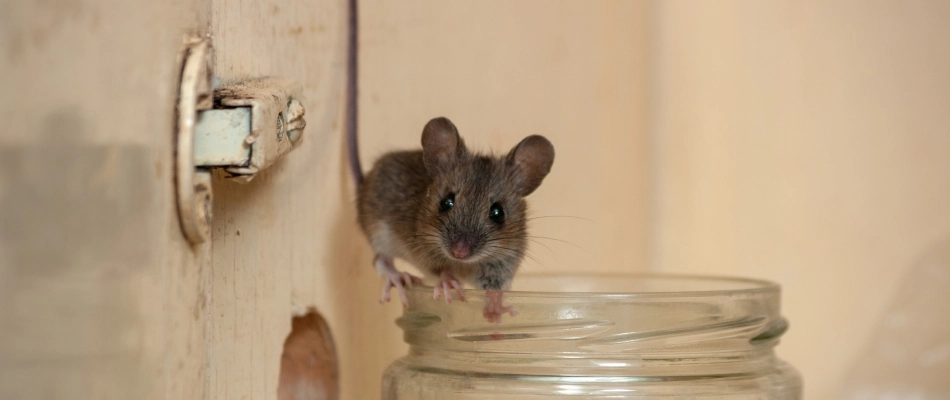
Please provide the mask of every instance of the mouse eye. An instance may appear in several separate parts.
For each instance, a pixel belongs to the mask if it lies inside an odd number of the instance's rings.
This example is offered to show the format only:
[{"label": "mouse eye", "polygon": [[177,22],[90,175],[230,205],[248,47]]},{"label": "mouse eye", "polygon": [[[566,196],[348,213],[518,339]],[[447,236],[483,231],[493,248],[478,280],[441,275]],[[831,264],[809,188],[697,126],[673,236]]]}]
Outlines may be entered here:
[{"label": "mouse eye", "polygon": [[439,206],[439,212],[444,213],[454,207],[455,193],[449,193],[446,197],[442,199]]},{"label": "mouse eye", "polygon": [[489,216],[492,221],[499,225],[503,223],[505,216],[504,211],[500,203],[494,203],[491,207],[489,212]]}]

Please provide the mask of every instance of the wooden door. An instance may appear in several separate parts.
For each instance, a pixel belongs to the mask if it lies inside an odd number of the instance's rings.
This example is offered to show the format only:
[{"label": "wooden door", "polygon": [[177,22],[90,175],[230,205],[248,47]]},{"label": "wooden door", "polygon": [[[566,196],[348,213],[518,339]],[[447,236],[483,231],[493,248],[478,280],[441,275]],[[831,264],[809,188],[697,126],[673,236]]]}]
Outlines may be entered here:
[{"label": "wooden door", "polygon": [[184,33],[198,31],[209,22],[204,2],[90,1],[6,1],[0,4],[0,116],[6,122],[0,130],[0,399],[41,399],[64,398],[127,399],[208,398],[207,322],[210,310],[205,291],[210,282],[210,246],[189,247],[177,224],[172,169],[172,127],[178,71],[176,59]]}]

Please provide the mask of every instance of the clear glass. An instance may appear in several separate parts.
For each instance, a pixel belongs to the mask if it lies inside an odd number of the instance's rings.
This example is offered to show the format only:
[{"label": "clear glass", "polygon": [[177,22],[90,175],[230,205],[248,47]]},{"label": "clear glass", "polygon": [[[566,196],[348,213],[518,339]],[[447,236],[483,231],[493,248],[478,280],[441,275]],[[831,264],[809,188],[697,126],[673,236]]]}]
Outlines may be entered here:
[{"label": "clear glass", "polygon": [[410,306],[396,322],[404,331],[404,339],[411,347],[408,355],[392,363],[383,375],[383,400],[450,399],[735,399],[801,399],[801,376],[790,366],[776,357],[773,350],[788,324],[780,314],[780,287],[773,283],[751,279],[658,275],[590,276],[567,275],[551,276],[522,275],[516,278],[514,290],[504,293],[504,305],[513,307],[517,315],[505,315],[499,323],[488,322],[482,313],[489,299],[484,291],[465,290],[466,302],[433,300],[431,287],[417,287],[408,291]]}]

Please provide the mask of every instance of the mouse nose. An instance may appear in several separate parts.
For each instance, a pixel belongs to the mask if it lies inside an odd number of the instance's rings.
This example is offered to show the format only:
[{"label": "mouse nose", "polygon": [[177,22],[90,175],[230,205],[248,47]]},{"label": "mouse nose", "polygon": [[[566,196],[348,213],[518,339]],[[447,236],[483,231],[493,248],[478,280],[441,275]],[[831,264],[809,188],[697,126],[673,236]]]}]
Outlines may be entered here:
[{"label": "mouse nose", "polygon": [[471,247],[466,241],[460,240],[455,242],[452,246],[451,251],[453,256],[458,259],[465,259],[471,255]]}]

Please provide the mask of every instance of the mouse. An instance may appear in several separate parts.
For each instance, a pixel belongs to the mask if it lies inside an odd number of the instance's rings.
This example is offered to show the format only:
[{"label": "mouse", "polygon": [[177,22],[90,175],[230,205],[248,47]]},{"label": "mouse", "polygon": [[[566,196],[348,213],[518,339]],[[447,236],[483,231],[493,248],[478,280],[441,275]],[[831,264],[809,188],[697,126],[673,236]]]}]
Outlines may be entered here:
[{"label": "mouse", "polygon": [[[358,33],[356,0],[350,0],[346,135],[349,165],[356,188],[358,222],[375,254],[373,265],[384,282],[380,302],[390,302],[390,291],[395,288],[404,307],[409,307],[405,289],[422,283],[422,278],[397,269],[394,264],[396,257],[406,261],[437,282],[433,287],[433,298],[453,301],[452,291],[464,302],[463,283],[482,290],[499,292],[510,289],[511,282],[524,257],[527,246],[527,204],[525,198],[536,190],[551,170],[555,155],[553,144],[541,135],[528,135],[503,156],[472,151],[466,145],[454,123],[444,117],[433,118],[424,125],[421,135],[421,149],[387,152],[377,159],[370,170],[364,173],[359,158],[357,122]],[[502,305],[500,295],[487,296],[486,318],[494,319],[501,313],[513,314],[513,310]]]}]

